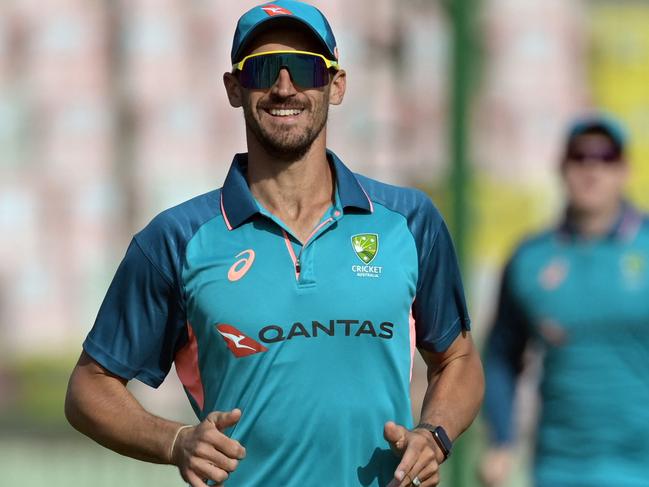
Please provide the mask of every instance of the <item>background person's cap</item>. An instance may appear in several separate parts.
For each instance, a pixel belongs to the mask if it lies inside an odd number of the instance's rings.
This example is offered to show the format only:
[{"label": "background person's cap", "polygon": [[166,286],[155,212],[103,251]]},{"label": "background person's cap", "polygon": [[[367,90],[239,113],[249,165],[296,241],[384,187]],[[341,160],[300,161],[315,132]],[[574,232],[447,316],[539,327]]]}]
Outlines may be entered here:
[{"label": "background person's cap", "polygon": [[262,25],[266,26],[270,23],[281,19],[285,20],[289,19],[299,22],[308,28],[323,45],[331,60],[337,60],[338,56],[334,34],[326,18],[316,7],[300,1],[286,0],[279,0],[256,6],[245,13],[239,19],[234,36],[231,53],[232,64],[239,62],[243,56],[247,44]]},{"label": "background person's cap", "polygon": [[567,135],[567,145],[571,143],[578,136],[595,131],[600,131],[608,135],[613,142],[617,145],[620,151],[624,150],[627,140],[627,134],[623,124],[609,115],[608,114],[592,114],[578,118],[570,126]]}]

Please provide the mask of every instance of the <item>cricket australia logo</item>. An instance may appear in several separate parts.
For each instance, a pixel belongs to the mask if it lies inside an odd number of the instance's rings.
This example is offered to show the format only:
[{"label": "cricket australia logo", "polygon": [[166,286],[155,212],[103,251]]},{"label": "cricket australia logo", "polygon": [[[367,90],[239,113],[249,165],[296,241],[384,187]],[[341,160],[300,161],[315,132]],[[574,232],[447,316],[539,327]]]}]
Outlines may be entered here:
[{"label": "cricket australia logo", "polygon": [[368,264],[375,258],[378,252],[379,239],[377,234],[360,234],[352,236],[352,246],[356,254],[361,260],[363,263]]},{"label": "cricket australia logo", "polygon": [[351,237],[352,247],[356,255],[364,265],[352,265],[352,271],[359,277],[369,277],[378,278],[382,272],[382,267],[368,265],[374,260],[378,253],[379,247],[379,235],[375,233],[366,233],[364,234],[358,234]]}]

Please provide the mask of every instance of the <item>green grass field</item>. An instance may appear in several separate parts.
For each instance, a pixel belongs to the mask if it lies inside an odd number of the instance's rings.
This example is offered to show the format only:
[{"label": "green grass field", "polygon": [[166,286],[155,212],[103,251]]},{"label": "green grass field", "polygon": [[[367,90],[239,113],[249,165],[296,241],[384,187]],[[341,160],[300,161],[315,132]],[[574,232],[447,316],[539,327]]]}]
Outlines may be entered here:
[{"label": "green grass field", "polygon": [[[46,485],[50,487],[139,487],[144,486],[167,487],[180,487],[184,485],[175,468],[169,466],[155,465],[133,460],[106,450],[90,441],[70,440],[43,440],[3,437],[0,441],[0,471],[2,475],[1,486],[40,487]],[[506,487],[527,487],[521,467],[519,467]],[[472,484],[462,487],[479,487]],[[442,482],[442,487],[447,486],[447,482]]]},{"label": "green grass field", "polygon": [[57,441],[50,439],[40,441],[33,439],[3,437],[0,441],[0,470],[2,477],[1,486],[40,487],[46,485],[50,487],[138,487],[145,486],[168,487],[178,487],[184,485],[174,467],[149,464],[133,460],[108,451],[90,441],[66,440]]}]

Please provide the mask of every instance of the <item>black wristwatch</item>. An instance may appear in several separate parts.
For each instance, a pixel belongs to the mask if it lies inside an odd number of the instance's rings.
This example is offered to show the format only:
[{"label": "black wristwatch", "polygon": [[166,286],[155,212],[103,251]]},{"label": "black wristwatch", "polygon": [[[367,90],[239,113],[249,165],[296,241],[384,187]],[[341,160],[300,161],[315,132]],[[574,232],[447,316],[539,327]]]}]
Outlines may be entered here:
[{"label": "black wristwatch", "polygon": [[445,460],[450,456],[452,447],[452,442],[448,436],[446,432],[442,426],[434,426],[430,424],[426,423],[420,423],[413,429],[424,429],[428,430],[431,434],[434,440],[442,452]]}]

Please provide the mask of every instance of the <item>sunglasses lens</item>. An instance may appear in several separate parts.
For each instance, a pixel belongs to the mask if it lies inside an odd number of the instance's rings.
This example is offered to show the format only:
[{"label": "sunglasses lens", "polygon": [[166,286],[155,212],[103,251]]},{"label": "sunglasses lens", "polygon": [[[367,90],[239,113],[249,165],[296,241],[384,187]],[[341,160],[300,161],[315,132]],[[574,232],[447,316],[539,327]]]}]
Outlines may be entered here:
[{"label": "sunglasses lens", "polygon": [[290,59],[287,65],[289,72],[294,83],[303,88],[318,88],[326,85],[329,80],[328,71],[322,58],[315,56],[311,56],[300,54],[295,55],[289,55]]},{"label": "sunglasses lens", "polygon": [[281,68],[285,68],[289,71],[292,81],[301,88],[316,88],[324,86],[329,82],[329,73],[324,61],[321,57],[305,54],[277,53],[252,57],[245,62],[239,77],[242,86],[248,89],[268,89],[275,83]]},{"label": "sunglasses lens", "polygon": [[[265,89],[271,87],[275,80],[280,66],[277,59],[270,56],[256,56],[245,61],[242,71],[240,72],[239,79],[243,87],[250,89]],[[275,72],[275,79],[272,77]]]},{"label": "sunglasses lens", "polygon": [[620,161],[621,156],[619,151],[611,150],[612,151],[598,152],[585,152],[577,151],[568,153],[567,158],[571,161],[581,164],[583,164],[589,161],[598,161],[603,162],[607,164],[614,164]]},{"label": "sunglasses lens", "polygon": [[620,154],[617,152],[609,152],[601,154],[600,155],[600,159],[604,162],[611,163],[615,163],[619,161],[620,159]]}]

